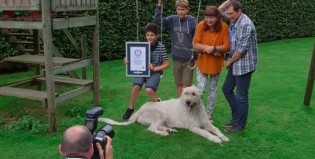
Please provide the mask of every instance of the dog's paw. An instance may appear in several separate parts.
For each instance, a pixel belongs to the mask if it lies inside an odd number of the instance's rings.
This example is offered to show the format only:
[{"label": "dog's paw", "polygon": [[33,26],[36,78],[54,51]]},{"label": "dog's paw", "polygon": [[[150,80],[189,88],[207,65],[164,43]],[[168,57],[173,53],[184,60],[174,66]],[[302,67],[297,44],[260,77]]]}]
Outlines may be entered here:
[{"label": "dog's paw", "polygon": [[219,144],[223,143],[222,142],[222,140],[220,138],[216,137],[211,137],[209,140]]},{"label": "dog's paw", "polygon": [[175,129],[172,129],[170,128],[169,127],[168,132],[172,133],[176,133],[179,132]]},{"label": "dog's paw", "polygon": [[219,138],[223,141],[227,142],[228,140],[229,142],[229,138],[225,136],[220,136]]},{"label": "dog's paw", "polygon": [[166,132],[159,132],[158,134],[162,136],[168,136],[170,134]]}]

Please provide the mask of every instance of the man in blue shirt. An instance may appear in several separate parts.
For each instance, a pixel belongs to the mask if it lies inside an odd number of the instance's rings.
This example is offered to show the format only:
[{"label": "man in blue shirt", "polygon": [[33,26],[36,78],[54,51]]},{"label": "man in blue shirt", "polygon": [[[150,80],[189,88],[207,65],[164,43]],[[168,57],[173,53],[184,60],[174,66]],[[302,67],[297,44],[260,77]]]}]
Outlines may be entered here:
[{"label": "man in blue shirt", "polygon": [[251,79],[251,75],[256,69],[258,55],[257,42],[257,36],[254,24],[246,14],[242,13],[242,8],[241,3],[235,0],[226,0],[219,8],[223,16],[225,16],[230,22],[230,30],[229,34],[230,38],[230,58],[226,63],[226,67],[228,71],[222,90],[230,106],[232,113],[232,119],[229,123],[224,123],[223,126],[226,127],[226,131],[232,133],[242,131],[245,129],[247,121],[249,104],[248,103],[248,95]]}]

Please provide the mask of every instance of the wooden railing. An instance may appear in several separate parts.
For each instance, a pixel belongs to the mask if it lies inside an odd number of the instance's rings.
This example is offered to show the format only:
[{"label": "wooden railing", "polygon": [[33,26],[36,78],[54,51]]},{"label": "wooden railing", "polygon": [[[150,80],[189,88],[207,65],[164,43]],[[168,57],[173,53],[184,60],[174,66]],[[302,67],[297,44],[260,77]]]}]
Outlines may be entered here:
[{"label": "wooden railing", "polygon": [[39,10],[40,8],[40,0],[0,0],[0,10],[6,11],[7,10]]},{"label": "wooden railing", "polygon": [[97,4],[97,0],[53,0],[52,3],[52,11],[56,11],[54,12],[61,11],[66,11],[89,10],[96,10]]},{"label": "wooden railing", "polygon": [[[52,0],[51,3],[51,11],[67,11],[86,10],[95,10],[98,4],[97,5],[97,0]],[[40,10],[40,4],[41,0],[0,0],[0,10],[4,11],[11,10]]]},{"label": "wooden railing", "polygon": [[96,0],[57,0],[54,2],[57,2],[57,5],[60,6],[92,6],[96,4]]}]

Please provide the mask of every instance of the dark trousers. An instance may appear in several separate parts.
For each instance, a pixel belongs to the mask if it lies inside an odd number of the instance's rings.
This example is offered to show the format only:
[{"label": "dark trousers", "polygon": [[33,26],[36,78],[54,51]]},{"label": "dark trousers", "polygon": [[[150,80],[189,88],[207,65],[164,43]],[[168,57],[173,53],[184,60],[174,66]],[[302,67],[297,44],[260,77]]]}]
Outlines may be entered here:
[{"label": "dark trousers", "polygon": [[[232,118],[235,122],[235,126],[239,127],[244,128],[246,127],[246,123],[247,121],[249,104],[248,101],[248,95],[250,84],[252,72],[246,74],[241,76],[233,76],[233,73],[231,69],[230,69],[227,74],[225,81],[223,85],[222,90],[225,96],[225,97],[229,104],[232,112]],[[234,89],[236,89],[235,93]]]}]

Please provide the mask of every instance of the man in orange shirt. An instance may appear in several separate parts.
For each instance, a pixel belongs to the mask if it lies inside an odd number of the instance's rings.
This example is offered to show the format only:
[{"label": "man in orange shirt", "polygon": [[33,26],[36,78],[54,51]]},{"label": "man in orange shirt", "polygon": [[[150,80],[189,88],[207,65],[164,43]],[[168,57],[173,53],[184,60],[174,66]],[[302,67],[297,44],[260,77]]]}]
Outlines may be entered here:
[{"label": "man in orange shirt", "polygon": [[195,48],[199,53],[197,60],[197,85],[200,90],[204,93],[206,88],[206,84],[209,77],[209,90],[208,101],[206,110],[210,121],[212,121],[212,117],[211,115],[213,111],[216,94],[221,71],[224,65],[224,57],[225,53],[229,51],[230,47],[229,37],[228,32],[229,32],[227,24],[221,21],[221,15],[217,7],[213,6],[208,6],[204,13],[204,20],[198,24],[193,43]]}]

